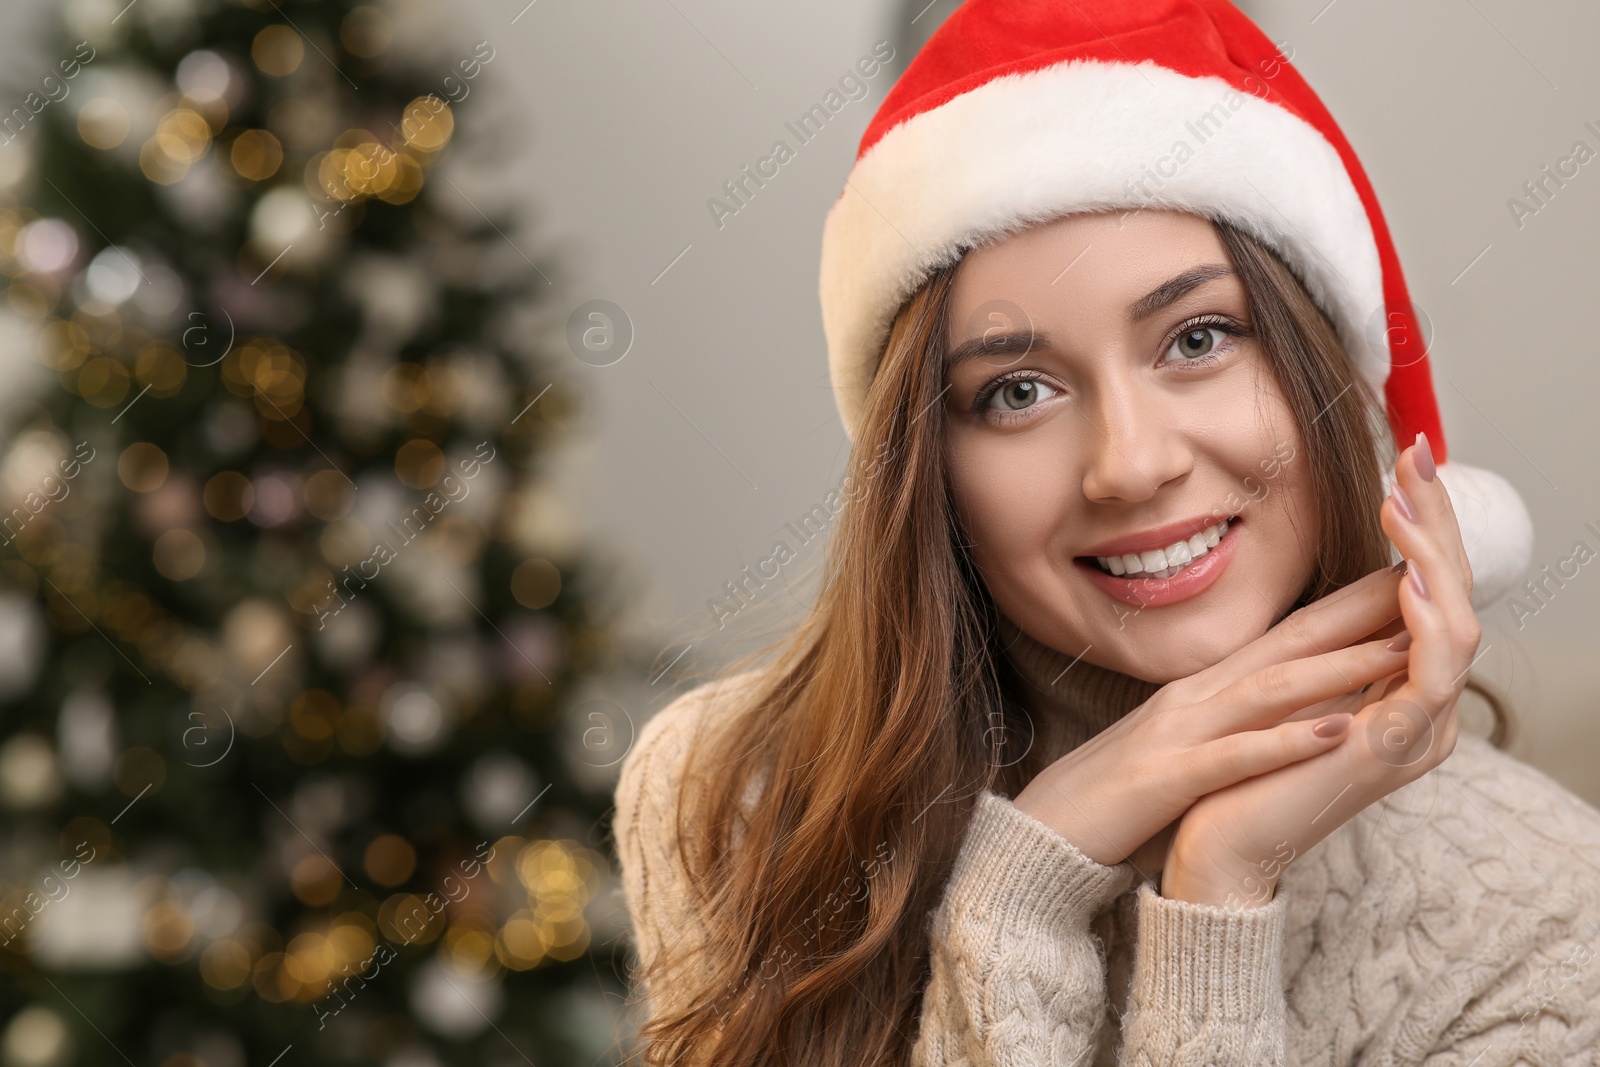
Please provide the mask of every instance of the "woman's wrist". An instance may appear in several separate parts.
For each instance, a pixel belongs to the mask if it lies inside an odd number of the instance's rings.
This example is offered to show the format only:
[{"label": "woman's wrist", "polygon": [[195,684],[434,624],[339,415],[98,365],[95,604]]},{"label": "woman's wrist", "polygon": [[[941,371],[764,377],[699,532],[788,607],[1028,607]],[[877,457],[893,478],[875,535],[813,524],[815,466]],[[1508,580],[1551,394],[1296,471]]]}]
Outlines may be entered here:
[{"label": "woman's wrist", "polygon": [[1223,872],[1197,868],[1174,858],[1163,868],[1159,892],[1164,898],[1220,907],[1252,908],[1266,906],[1273,901],[1277,885],[1276,879],[1264,878],[1258,869],[1243,876],[1231,876]]},{"label": "woman's wrist", "polygon": [[1107,854],[1104,836],[1079,834],[1063,814],[1042,799],[1042,790],[1034,788],[1031,782],[1011,800],[1013,806],[1048,827],[1086,857],[1103,866],[1115,866],[1121,859]]}]

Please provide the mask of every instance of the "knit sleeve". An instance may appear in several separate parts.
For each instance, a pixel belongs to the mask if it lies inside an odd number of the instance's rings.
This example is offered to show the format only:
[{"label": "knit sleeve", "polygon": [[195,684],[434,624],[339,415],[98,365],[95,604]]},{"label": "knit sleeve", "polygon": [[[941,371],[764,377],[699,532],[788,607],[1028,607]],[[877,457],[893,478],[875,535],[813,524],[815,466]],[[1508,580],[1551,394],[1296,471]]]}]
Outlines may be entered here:
[{"label": "knit sleeve", "polygon": [[912,1067],[991,1067],[1002,1064],[1072,1064],[1089,1062],[1107,1009],[1103,950],[1089,927],[1094,914],[1130,886],[1133,874],[1129,865],[1104,866],[1089,858],[1062,836],[1000,795],[984,790],[980,796],[930,928],[930,978],[922,997]]},{"label": "knit sleeve", "polygon": [[1267,1067],[1284,1063],[1286,1004],[1281,966],[1287,904],[1281,893],[1266,905],[1238,910],[1161,897],[1151,881],[1139,888],[1137,941],[1127,1008],[1123,1013],[1121,1063],[1130,1067]]}]

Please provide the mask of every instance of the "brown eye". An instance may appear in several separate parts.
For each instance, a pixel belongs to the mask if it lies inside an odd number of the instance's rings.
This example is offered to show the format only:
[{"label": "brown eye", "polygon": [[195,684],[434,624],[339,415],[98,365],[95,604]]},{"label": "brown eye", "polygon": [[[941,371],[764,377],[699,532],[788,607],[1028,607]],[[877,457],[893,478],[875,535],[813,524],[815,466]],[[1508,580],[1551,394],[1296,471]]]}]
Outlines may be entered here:
[{"label": "brown eye", "polygon": [[1211,336],[1213,331],[1209,328],[1197,328],[1180,335],[1175,341],[1173,346],[1176,353],[1186,359],[1199,357],[1207,354],[1216,346]]},{"label": "brown eye", "polygon": [[999,397],[1006,406],[1013,409],[1024,408],[1034,403],[1038,396],[1038,383],[1030,380],[1010,382],[998,392]]},{"label": "brown eye", "polygon": [[1238,346],[1239,339],[1249,335],[1249,328],[1216,316],[1185,323],[1168,346],[1164,363],[1210,364]]},{"label": "brown eye", "polygon": [[1021,412],[1055,395],[1055,388],[1033,377],[1017,377],[1001,380],[988,386],[980,395],[976,403],[977,410],[986,411],[1003,421],[1008,418],[1007,412]]}]

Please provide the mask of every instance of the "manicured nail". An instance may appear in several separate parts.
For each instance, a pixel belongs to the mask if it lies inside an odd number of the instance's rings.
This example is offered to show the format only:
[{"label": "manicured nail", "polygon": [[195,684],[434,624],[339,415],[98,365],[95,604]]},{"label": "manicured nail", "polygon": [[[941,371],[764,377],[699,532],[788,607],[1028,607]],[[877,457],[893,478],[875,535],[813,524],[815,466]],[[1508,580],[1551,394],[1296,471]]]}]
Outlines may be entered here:
[{"label": "manicured nail", "polygon": [[1323,738],[1337,737],[1346,731],[1352,718],[1350,713],[1340,713],[1325,718],[1316,723],[1313,728],[1314,735]]},{"label": "manicured nail", "polygon": [[1390,573],[1400,573],[1405,572],[1408,560],[1402,559],[1390,568]]},{"label": "manicured nail", "polygon": [[1412,645],[1412,634],[1407,630],[1403,630],[1387,643],[1385,647],[1392,651],[1398,652],[1407,650]]},{"label": "manicured nail", "polygon": [[1420,524],[1420,517],[1409,497],[1399,485],[1395,483],[1391,493],[1402,516],[1413,524]]},{"label": "manicured nail", "polygon": [[1430,599],[1429,591],[1426,583],[1423,578],[1419,565],[1415,565],[1414,560],[1408,568],[1408,575],[1417,594],[1424,599]]},{"label": "manicured nail", "polygon": [[1425,481],[1431,482],[1435,480],[1436,466],[1430,444],[1424,432],[1419,432],[1414,443],[1421,446],[1415,457],[1415,465],[1419,473]]}]

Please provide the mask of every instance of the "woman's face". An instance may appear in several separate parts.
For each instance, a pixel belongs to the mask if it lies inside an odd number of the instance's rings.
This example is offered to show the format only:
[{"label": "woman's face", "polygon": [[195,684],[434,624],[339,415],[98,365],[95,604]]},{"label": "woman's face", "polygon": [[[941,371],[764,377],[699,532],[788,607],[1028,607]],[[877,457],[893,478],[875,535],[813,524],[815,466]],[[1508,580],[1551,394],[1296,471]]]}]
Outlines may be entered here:
[{"label": "woman's face", "polygon": [[974,560],[1001,612],[1032,637],[1062,652],[1148,681],[1167,682],[1207,667],[1261,634],[1289,610],[1309,581],[1319,525],[1307,461],[1293,416],[1259,345],[1251,334],[1246,293],[1213,226],[1205,218],[1176,211],[1066,216],[969,252],[957,269],[949,305],[948,460],[953,498]]}]

